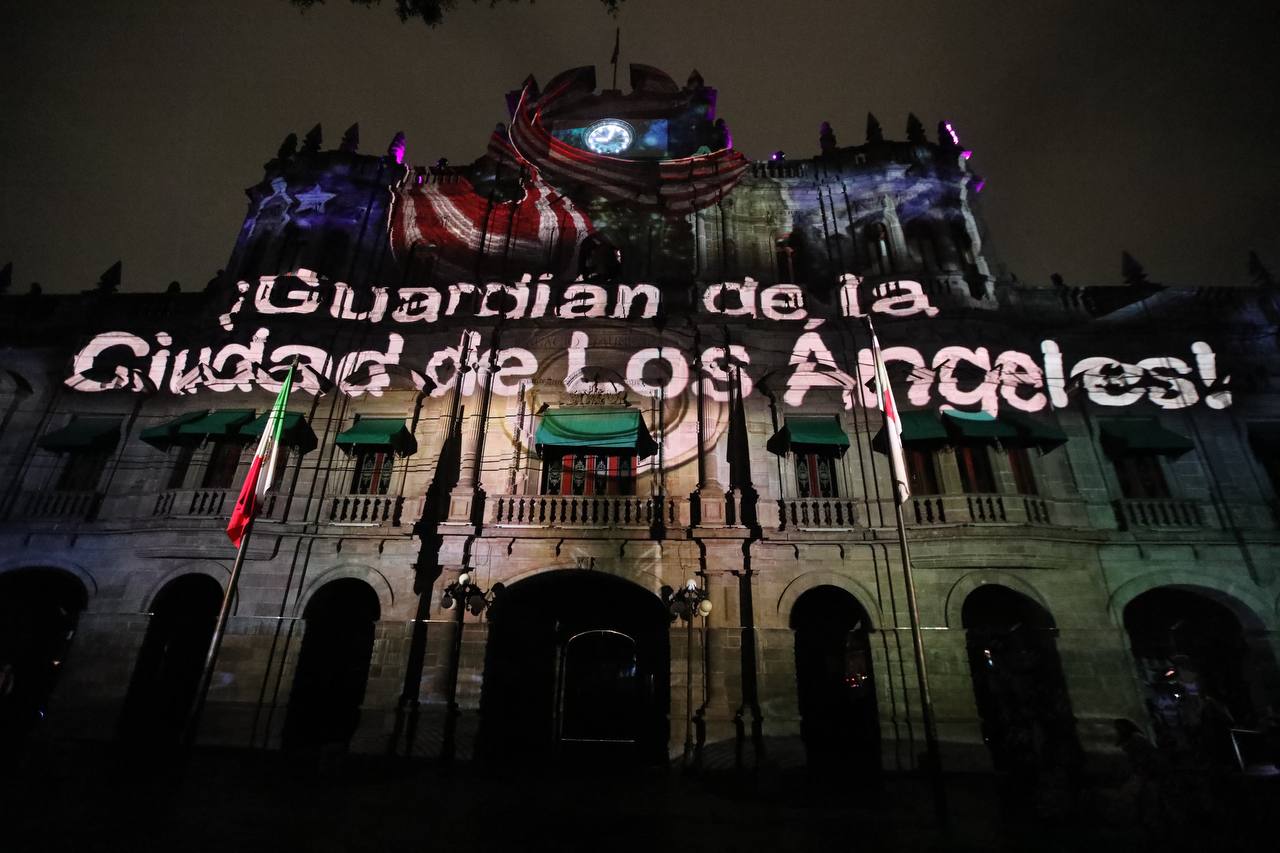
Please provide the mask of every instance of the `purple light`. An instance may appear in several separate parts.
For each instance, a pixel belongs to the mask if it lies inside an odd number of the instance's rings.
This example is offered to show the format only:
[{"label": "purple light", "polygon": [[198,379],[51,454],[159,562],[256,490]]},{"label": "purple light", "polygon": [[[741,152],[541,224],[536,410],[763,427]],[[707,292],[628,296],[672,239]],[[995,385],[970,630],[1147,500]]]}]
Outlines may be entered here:
[{"label": "purple light", "polygon": [[967,160],[971,158],[973,151],[965,149],[961,153],[962,158]]},{"label": "purple light", "polygon": [[985,179],[979,179],[974,188],[975,193],[981,192],[985,186]]},{"label": "purple light", "polygon": [[944,124],[946,130],[950,136],[953,144],[957,146],[960,144],[959,138],[950,121],[946,121]]}]

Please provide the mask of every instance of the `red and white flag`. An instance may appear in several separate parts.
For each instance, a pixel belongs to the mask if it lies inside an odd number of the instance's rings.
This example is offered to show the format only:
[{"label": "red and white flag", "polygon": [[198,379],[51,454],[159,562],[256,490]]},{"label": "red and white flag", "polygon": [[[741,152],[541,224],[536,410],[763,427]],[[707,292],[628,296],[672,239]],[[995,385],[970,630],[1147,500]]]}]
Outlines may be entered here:
[{"label": "red and white flag", "polygon": [[240,547],[246,528],[261,509],[268,491],[275,477],[285,417],[285,407],[291,388],[294,370],[292,364],[271,410],[261,436],[255,455],[226,528],[226,532],[233,544]]},{"label": "red and white flag", "polygon": [[865,318],[870,333],[875,375],[875,390],[878,400],[879,407],[884,416],[884,429],[887,436],[892,477],[895,483],[896,498],[899,504],[903,503],[911,496],[902,443],[902,425],[877,337],[869,318]]}]

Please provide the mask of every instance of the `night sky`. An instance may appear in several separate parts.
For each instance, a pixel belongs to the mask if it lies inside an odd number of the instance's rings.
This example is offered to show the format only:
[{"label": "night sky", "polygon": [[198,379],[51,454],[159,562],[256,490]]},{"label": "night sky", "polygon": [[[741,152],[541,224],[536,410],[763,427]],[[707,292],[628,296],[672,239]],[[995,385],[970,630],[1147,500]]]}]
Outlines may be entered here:
[{"label": "night sky", "polygon": [[1192,285],[1243,284],[1249,248],[1280,274],[1280,60],[1274,4],[1189,2],[906,2],[629,0],[615,23],[594,0],[538,0],[533,6],[462,2],[439,29],[399,22],[390,7],[364,9],[336,0],[303,15],[283,0],[50,0],[6,4],[0,19],[0,263],[14,262],[14,293],[39,280],[49,293],[87,289],[114,260],[123,258],[125,291],[159,290],[174,280],[198,290],[227,259],[247,205],[242,189],[257,182],[284,135],[323,122],[326,148],[333,148],[348,124],[359,121],[363,152],[381,153],[396,130],[406,131],[412,163],[469,162],[482,153],[493,123],[507,119],[502,95],[532,73],[542,82],[565,68],[595,63],[606,86],[615,25],[622,25],[622,89],[628,61],[655,65],[682,83],[695,66],[720,93],[719,106],[739,149],[757,160],[781,147],[793,160],[816,153],[819,123],[830,120],[842,145],[862,143],[866,111],[875,112],[890,138],[902,139],[908,110],[922,118],[932,140],[938,119],[951,119],[987,183],[981,199],[996,257],[1023,281],[1044,282],[1057,271],[1072,285],[1117,282],[1122,248],[1141,259],[1153,280]]}]

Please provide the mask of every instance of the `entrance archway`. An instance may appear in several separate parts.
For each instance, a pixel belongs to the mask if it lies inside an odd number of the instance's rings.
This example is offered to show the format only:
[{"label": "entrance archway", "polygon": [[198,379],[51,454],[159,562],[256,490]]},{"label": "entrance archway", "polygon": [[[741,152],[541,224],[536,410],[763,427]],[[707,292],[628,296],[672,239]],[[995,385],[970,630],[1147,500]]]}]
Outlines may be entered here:
[{"label": "entrance archway", "polygon": [[375,592],[368,584],[358,578],[341,578],[325,584],[313,595],[304,612],[305,630],[294,678],[283,735],[284,749],[313,747],[328,744],[347,744],[357,729],[369,674],[376,623],[380,617],[379,601]]},{"label": "entrance archway", "polygon": [[80,613],[87,604],[87,592],[79,579],[64,570],[46,568],[12,570],[0,576],[0,741],[21,736],[46,717],[48,701],[72,641]]},{"label": "entrance archway", "polygon": [[155,598],[150,621],[137,659],[121,719],[120,734],[127,739],[172,744],[176,743],[195,692],[208,650],[224,591],[216,580],[204,574],[187,574],[170,581]]},{"label": "entrance archway", "polygon": [[658,598],[645,590],[614,576],[584,571],[555,571],[529,578],[504,589],[491,610],[481,702],[480,748],[487,759],[506,762],[539,762],[557,757],[594,764],[603,761],[665,763],[668,737],[669,683],[668,613]]},{"label": "entrance archway", "polygon": [[870,643],[870,620],[861,604],[847,590],[825,585],[808,590],[798,598],[790,614],[790,627],[795,631],[795,664],[802,737],[810,770],[866,779],[877,776],[881,765],[879,719]]},{"label": "entrance archway", "polygon": [[1237,724],[1252,724],[1256,719],[1256,706],[1252,696],[1252,684],[1266,667],[1275,667],[1269,656],[1251,653],[1240,619],[1231,608],[1202,592],[1186,588],[1160,587],[1137,596],[1125,607],[1123,615],[1132,650],[1144,683],[1146,704],[1160,741],[1183,748],[1194,747],[1207,703],[1218,702],[1225,706]]},{"label": "entrance archway", "polygon": [[995,768],[1028,778],[1047,770],[1076,770],[1081,756],[1075,723],[1056,645],[1056,626],[1051,614],[1031,598],[996,583],[978,587],[964,600],[962,615],[973,687],[984,740],[989,747]]}]

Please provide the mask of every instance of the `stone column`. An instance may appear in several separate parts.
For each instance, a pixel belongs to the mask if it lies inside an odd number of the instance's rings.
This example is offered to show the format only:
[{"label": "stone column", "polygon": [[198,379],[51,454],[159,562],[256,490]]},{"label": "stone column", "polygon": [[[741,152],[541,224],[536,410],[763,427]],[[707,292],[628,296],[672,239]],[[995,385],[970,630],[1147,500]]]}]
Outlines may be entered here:
[{"label": "stone column", "polygon": [[478,452],[481,434],[484,427],[483,413],[474,414],[468,417],[464,410],[460,416],[463,420],[460,454],[460,468],[458,482],[451,492],[448,519],[448,523],[468,523],[471,519],[472,508],[479,479],[479,460]]}]

